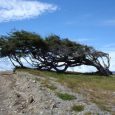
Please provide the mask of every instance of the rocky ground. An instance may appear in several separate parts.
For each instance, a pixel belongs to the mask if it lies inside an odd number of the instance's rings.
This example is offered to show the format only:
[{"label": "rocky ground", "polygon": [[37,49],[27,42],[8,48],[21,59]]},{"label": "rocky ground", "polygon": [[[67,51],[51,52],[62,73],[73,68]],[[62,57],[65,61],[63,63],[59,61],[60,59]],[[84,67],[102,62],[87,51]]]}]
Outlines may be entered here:
[{"label": "rocky ground", "polygon": [[[10,72],[5,72],[0,74],[0,115],[111,115],[111,113],[104,111],[100,110],[95,104],[88,101],[87,100],[82,94],[72,92],[71,90],[57,82],[57,79],[52,78],[48,78],[32,75],[28,73],[24,72],[17,72],[14,74]],[[75,98],[71,100],[64,100],[58,97],[57,93],[66,93],[74,96]],[[82,105],[82,110],[76,111],[73,109],[71,108],[78,105]]]}]

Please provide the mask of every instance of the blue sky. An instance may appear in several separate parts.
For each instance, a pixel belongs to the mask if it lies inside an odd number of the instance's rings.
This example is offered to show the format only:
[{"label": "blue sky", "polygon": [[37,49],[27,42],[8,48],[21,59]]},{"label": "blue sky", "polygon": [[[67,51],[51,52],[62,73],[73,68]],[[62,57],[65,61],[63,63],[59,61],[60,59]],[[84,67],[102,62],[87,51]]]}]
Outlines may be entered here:
[{"label": "blue sky", "polygon": [[115,0],[9,0],[0,0],[0,35],[4,35],[8,33],[12,30],[14,29],[19,30],[25,30],[34,32],[38,33],[43,36],[46,36],[53,33],[58,35],[63,38],[68,38],[74,41],[78,41],[84,44],[87,44],[95,47],[95,48],[109,53],[112,59],[112,64],[111,68],[113,68],[115,64],[115,52]]}]

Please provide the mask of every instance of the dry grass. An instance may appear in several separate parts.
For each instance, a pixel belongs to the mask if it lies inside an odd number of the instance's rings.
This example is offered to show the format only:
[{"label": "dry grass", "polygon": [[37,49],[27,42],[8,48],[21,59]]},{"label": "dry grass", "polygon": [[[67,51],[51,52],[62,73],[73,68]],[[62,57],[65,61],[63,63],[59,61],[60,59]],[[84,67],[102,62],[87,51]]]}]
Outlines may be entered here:
[{"label": "dry grass", "polygon": [[41,84],[45,87],[46,87],[51,90],[52,90],[52,91],[57,89],[56,86],[55,86],[52,84],[50,82],[48,78],[44,79],[46,80],[42,80]]},{"label": "dry grass", "polygon": [[86,112],[85,115],[92,115],[92,113],[90,112]]}]

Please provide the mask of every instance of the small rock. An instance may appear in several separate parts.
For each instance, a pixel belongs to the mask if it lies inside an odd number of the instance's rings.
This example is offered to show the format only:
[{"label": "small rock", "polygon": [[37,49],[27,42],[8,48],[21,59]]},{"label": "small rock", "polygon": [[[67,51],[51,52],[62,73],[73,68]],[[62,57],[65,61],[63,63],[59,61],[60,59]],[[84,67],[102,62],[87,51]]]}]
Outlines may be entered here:
[{"label": "small rock", "polygon": [[28,103],[30,103],[30,104],[34,102],[34,98],[31,96],[30,98],[29,96]]},{"label": "small rock", "polygon": [[17,98],[20,98],[22,96],[20,94],[16,93]]},{"label": "small rock", "polygon": [[36,80],[31,81],[34,83],[36,83]]}]

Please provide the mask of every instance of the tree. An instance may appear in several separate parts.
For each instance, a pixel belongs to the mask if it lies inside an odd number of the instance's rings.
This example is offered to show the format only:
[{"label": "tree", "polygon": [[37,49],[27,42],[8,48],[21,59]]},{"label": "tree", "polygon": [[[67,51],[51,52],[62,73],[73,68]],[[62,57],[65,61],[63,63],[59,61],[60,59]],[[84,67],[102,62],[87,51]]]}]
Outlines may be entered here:
[{"label": "tree", "polygon": [[2,36],[0,40],[0,56],[2,57],[6,57],[7,55],[15,67],[16,66],[14,62],[17,62],[20,67],[24,67],[24,65],[22,59],[23,58],[24,59],[30,64],[34,67],[38,69],[49,70],[54,69],[58,72],[64,72],[66,71],[68,67],[74,67],[82,65],[88,65],[96,67],[99,73],[103,75],[109,75],[112,73],[109,71],[110,61],[109,54],[99,51],[96,50],[92,47],[75,42],[71,41],[68,39],[61,39],[59,36],[55,35],[51,35],[45,38],[43,38],[39,35],[38,34],[25,31],[21,30],[23,31],[15,31],[11,33],[7,36]]}]

